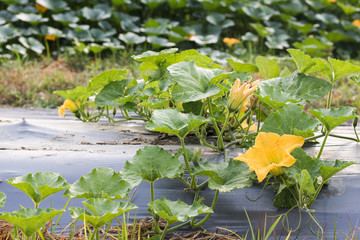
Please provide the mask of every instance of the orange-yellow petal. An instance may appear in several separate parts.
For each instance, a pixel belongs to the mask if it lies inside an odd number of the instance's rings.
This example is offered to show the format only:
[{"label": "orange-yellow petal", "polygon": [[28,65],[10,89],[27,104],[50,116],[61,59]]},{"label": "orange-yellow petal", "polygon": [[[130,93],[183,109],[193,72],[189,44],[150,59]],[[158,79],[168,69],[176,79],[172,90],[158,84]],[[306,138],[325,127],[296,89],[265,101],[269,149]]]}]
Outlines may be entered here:
[{"label": "orange-yellow petal", "polygon": [[61,107],[58,107],[58,113],[62,118],[64,116],[65,108],[63,106],[59,106]]},{"label": "orange-yellow petal", "polygon": [[296,159],[290,155],[291,151],[297,147],[301,147],[304,142],[304,138],[297,136],[289,135],[285,135],[281,136],[275,133],[270,133],[260,132],[255,140],[255,145],[251,148],[244,154],[233,159],[239,160],[247,163],[250,170],[255,171],[259,182],[263,181],[270,171],[273,175],[278,175],[283,172],[282,167],[289,167],[295,163]]}]

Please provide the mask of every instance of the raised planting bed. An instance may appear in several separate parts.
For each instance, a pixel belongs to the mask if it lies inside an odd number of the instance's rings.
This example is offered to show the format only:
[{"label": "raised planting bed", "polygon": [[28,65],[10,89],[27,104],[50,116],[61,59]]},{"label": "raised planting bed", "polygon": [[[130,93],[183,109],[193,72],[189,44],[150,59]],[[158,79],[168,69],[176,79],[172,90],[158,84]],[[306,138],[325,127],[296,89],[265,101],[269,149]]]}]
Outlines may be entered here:
[{"label": "raised planting bed", "polygon": [[[0,210],[4,212],[13,212],[21,207],[30,208],[34,206],[32,202],[23,192],[7,183],[6,179],[39,172],[52,172],[59,173],[70,185],[96,168],[107,167],[119,171],[124,167],[125,163],[133,158],[138,150],[150,145],[157,145],[174,154],[178,151],[180,142],[174,137],[166,137],[162,134],[146,130],[143,122],[132,121],[116,123],[110,123],[103,121],[96,123],[83,123],[72,117],[64,118],[57,117],[57,110],[0,108],[0,160],[1,164],[0,175],[2,182],[0,186],[0,192],[6,193],[6,203]],[[324,230],[324,236],[334,236],[334,228],[338,237],[342,239],[356,226],[360,215],[360,209],[357,200],[360,196],[360,170],[359,166],[360,152],[359,143],[336,138],[328,137],[326,148],[322,156],[322,160],[337,160],[357,162],[332,177],[321,191],[311,208],[315,211],[313,215]],[[275,195],[271,188],[265,188],[261,194],[263,184],[254,183],[251,187],[240,189],[235,189],[230,192],[220,194],[213,214],[203,227],[210,231],[214,231],[219,227],[233,231],[242,237],[249,229],[249,223],[244,210],[246,210],[254,229],[263,230],[266,215],[268,228],[277,218],[270,217],[285,213],[289,209],[280,209],[273,206],[273,202]],[[175,201],[179,199],[185,203],[192,204],[194,192],[184,190],[184,184],[178,179],[167,179],[163,178],[155,182],[154,187],[155,199],[165,197],[170,200]],[[300,220],[302,225],[292,236],[297,236],[301,239],[314,237],[311,228],[318,234],[318,228],[305,211],[300,211],[296,208],[288,214],[288,229],[296,229]],[[130,223],[134,217],[141,219],[152,216],[147,210],[150,199],[150,183],[144,180],[136,190],[130,202],[138,207],[136,211],[130,212]],[[190,137],[187,141],[187,149],[202,149],[201,155],[204,161],[216,163],[222,161],[223,155],[204,147],[200,145]],[[61,191],[44,200],[39,207],[60,209],[64,207],[68,199],[64,197]],[[354,133],[352,126],[344,125],[335,129],[331,133],[352,137]],[[204,204],[210,207],[214,192],[206,187],[200,191],[200,196],[205,198]],[[306,144],[302,147],[309,156],[316,155],[319,151],[321,144]],[[58,226],[65,227],[72,221],[68,209],[62,216]],[[244,153],[245,149],[235,148],[229,148],[228,157],[232,158]],[[276,234],[286,236],[287,232],[283,228],[286,220],[276,226]],[[81,201],[85,199],[73,198],[68,206],[81,207]],[[184,227],[177,232],[186,232],[193,231],[190,227]],[[206,180],[207,176],[199,176],[199,180]],[[255,199],[261,195],[255,202],[248,199]]]}]

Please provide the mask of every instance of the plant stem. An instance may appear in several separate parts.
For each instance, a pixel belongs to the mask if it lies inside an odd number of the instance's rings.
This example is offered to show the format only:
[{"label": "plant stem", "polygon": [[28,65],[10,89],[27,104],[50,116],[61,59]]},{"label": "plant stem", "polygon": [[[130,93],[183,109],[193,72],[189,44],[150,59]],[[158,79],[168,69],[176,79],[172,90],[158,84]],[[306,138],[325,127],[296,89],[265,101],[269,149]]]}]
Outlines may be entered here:
[{"label": "plant stem", "polygon": [[168,229],[167,232],[171,232],[182,228],[183,227],[184,227],[190,224],[190,221],[186,221],[186,222],[180,224],[174,227]]},{"label": "plant stem", "polygon": [[161,236],[160,240],[164,240],[167,232],[168,230],[169,225],[167,222],[166,226],[163,231]]},{"label": "plant stem", "polygon": [[[202,220],[193,225],[192,224],[192,228],[197,228],[201,226],[211,217],[212,213],[208,213]],[[213,201],[211,207],[212,210],[214,210],[217,200],[219,194],[219,190],[216,190]]]},{"label": "plant stem", "polygon": [[331,132],[329,132],[326,130],[325,136],[321,147],[319,152],[317,158],[320,159],[322,153],[327,139],[330,133]]},{"label": "plant stem", "polygon": [[[153,224],[154,233],[159,233],[160,231],[160,230],[158,222],[159,220],[159,216],[154,213],[155,212],[152,212],[153,218],[154,219]],[[154,201],[155,200],[154,195],[154,182],[151,182],[150,188],[151,192],[151,201]]]},{"label": "plant stem", "polygon": [[309,141],[314,140],[318,138],[322,137],[326,134],[322,133],[319,135],[318,135],[311,137],[305,139],[305,141]]},{"label": "plant stem", "polygon": [[329,136],[343,139],[352,140],[358,142],[359,142],[358,137],[356,138],[358,139],[355,138],[343,136],[334,134],[329,134]]},{"label": "plant stem", "polygon": [[209,109],[209,112],[211,119],[212,122],[217,136],[219,137],[220,133],[220,131],[218,127],[217,123],[214,117],[212,109],[211,104],[210,98],[207,98],[208,105]]},{"label": "plant stem", "polygon": [[226,118],[223,126],[219,135],[218,136],[217,146],[219,151],[225,150],[224,149],[223,134],[227,125],[229,121],[230,115],[232,113],[228,112],[226,116]]}]

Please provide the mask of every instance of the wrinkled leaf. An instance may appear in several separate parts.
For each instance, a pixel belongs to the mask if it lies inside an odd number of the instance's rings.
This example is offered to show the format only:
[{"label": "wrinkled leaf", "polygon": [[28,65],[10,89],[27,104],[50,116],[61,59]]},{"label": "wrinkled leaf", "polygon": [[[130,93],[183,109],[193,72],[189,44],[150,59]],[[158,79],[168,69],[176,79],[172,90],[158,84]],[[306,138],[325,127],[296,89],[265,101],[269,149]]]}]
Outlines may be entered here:
[{"label": "wrinkled leaf", "polygon": [[356,117],[355,108],[347,106],[342,106],[338,108],[324,109],[313,109],[308,111],[315,116],[324,125],[328,132],[329,132],[336,127],[343,123],[352,119]]},{"label": "wrinkled leaf", "polygon": [[130,79],[121,79],[123,80],[111,82],[104,87],[96,96],[95,99],[95,103],[96,105],[101,107],[110,106],[119,106],[123,104],[116,101],[119,98],[124,96],[124,93],[127,86],[132,80]]},{"label": "wrinkled leaf", "polygon": [[98,90],[102,88],[111,82],[118,81],[122,80],[122,79],[126,78],[127,74],[127,70],[123,70],[113,69],[114,70],[109,70],[105,71],[89,80],[89,83],[87,89],[89,91],[94,91]]},{"label": "wrinkled leaf", "polygon": [[121,215],[138,207],[133,204],[128,202],[118,202],[107,199],[98,198],[96,199],[89,199],[82,202],[90,211],[90,212],[78,207],[70,207],[69,209],[71,212],[71,217],[74,219],[78,219],[84,221],[84,220],[92,226],[98,229],[111,221]]},{"label": "wrinkled leaf", "polygon": [[218,86],[210,84],[211,79],[225,72],[218,69],[212,69],[204,68],[196,66],[192,60],[191,62],[182,62],[175,64],[171,65],[168,69],[170,75],[169,78],[171,81],[176,82],[173,92],[173,97],[176,101],[183,102],[190,102],[200,100],[215,95],[220,92],[220,88]]},{"label": "wrinkled leaf", "polygon": [[157,131],[175,135],[180,138],[184,138],[187,134],[204,123],[208,122],[208,120],[200,116],[193,115],[192,113],[188,114],[181,113],[178,109],[162,109],[160,110],[155,110],[152,115],[151,120],[146,126],[146,129],[153,131]]},{"label": "wrinkled leaf", "polygon": [[25,37],[20,37],[19,40],[20,43],[25,47],[32,50],[33,51],[39,54],[41,54],[44,50],[45,48],[41,42],[40,42],[36,39],[32,37],[24,38]]},{"label": "wrinkled leaf", "polygon": [[168,222],[169,225],[173,224],[177,222],[185,222],[189,218],[197,216],[204,213],[213,213],[212,209],[195,201],[191,206],[179,200],[177,201],[171,201],[163,197],[149,203],[148,205],[153,212]]},{"label": "wrinkled leaf", "polygon": [[40,209],[25,208],[18,210],[11,213],[5,212],[0,212],[0,218],[12,224],[18,228],[28,237],[29,237],[36,233],[41,228],[50,220],[60,213],[64,212],[64,210],[48,209]]},{"label": "wrinkled leaf", "polygon": [[276,60],[269,59],[265,57],[261,56],[257,56],[255,60],[257,68],[259,69],[259,73],[264,79],[268,79],[275,78],[279,76],[280,70],[276,61]]},{"label": "wrinkled leaf", "polygon": [[155,146],[145,146],[144,148],[137,151],[136,154],[131,161],[127,161],[125,165],[121,171],[122,176],[129,182],[133,185],[138,185],[142,181],[155,182],[157,179],[166,177],[169,178],[176,178],[183,170],[182,164],[179,159],[173,156],[168,152],[162,148]]},{"label": "wrinkled leaf", "polygon": [[255,73],[259,71],[258,67],[252,64],[246,63],[235,62],[234,60],[230,59],[226,59],[227,61],[233,69],[237,72],[242,72]]},{"label": "wrinkled leaf", "polygon": [[312,134],[318,130],[319,121],[310,117],[309,115],[302,110],[302,108],[295,104],[288,104],[281,109],[275,112],[270,113],[270,114],[265,120],[260,131],[265,132],[271,132],[276,133],[280,135],[287,134],[300,136],[305,137],[309,137],[314,135]]},{"label": "wrinkled leaf", "polygon": [[234,160],[227,163],[216,163],[218,164],[208,163],[208,162],[203,165],[194,168],[194,174],[199,175],[204,175],[210,178],[208,185],[209,188],[213,190],[219,190],[219,192],[229,192],[235,189],[240,189],[252,186],[253,182],[251,179],[255,177],[255,173],[252,171],[250,171],[246,163],[239,161]]},{"label": "wrinkled leaf", "polygon": [[68,185],[64,179],[58,173],[48,172],[40,172],[35,174],[28,174],[23,176],[12,178],[6,180],[9,184],[19,189],[28,195],[37,206],[43,200],[51,195],[64,189],[68,187]]},{"label": "wrinkled leaf", "polygon": [[333,69],[334,73],[332,81],[333,84],[342,78],[347,76],[350,75],[355,75],[360,73],[360,66],[357,66],[349,62],[345,61],[337,60],[338,59],[329,58],[329,61]]},{"label": "wrinkled leaf", "polygon": [[281,77],[264,81],[257,85],[260,90],[258,94],[261,100],[274,109],[278,109],[285,105],[288,102],[296,103],[305,104],[305,101],[312,102],[323,97],[331,90],[332,86],[329,82],[323,79],[305,75],[300,73],[294,72],[294,73],[285,77]]},{"label": "wrinkled leaf", "polygon": [[110,168],[95,168],[89,173],[83,176],[78,180],[71,185],[64,193],[64,197],[77,198],[87,198],[85,199],[94,198],[120,199],[127,198],[129,193],[132,188],[128,182],[123,179],[121,175]]}]

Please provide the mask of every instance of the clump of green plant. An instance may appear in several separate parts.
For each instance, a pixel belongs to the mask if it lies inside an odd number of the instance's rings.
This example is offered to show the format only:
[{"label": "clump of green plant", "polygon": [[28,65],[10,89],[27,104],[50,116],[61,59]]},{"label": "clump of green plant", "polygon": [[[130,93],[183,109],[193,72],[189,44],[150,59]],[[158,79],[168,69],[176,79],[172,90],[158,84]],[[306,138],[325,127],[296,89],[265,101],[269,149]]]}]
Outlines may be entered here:
[{"label": "clump of green plant", "polygon": [[[255,64],[237,62],[231,59],[227,59],[232,71],[227,71],[211,59],[194,50],[190,50],[177,53],[177,49],[166,49],[159,52],[148,51],[132,57],[141,63],[139,70],[142,74],[140,79],[131,78],[126,70],[114,70],[106,71],[90,80],[88,86],[56,92],[74,104],[74,108],[66,104],[61,107],[62,111],[68,108],[82,121],[97,121],[103,116],[114,122],[130,120],[141,120],[147,122],[146,129],[177,136],[182,146],[174,157],[157,147],[146,147],[138,152],[131,162],[127,162],[121,173],[136,184],[144,180],[150,182],[151,196],[150,211],[154,219],[154,232],[164,239],[166,232],[188,225],[194,228],[199,227],[210,218],[219,194],[251,186],[254,179],[272,185],[276,193],[273,205],[280,208],[298,208],[306,210],[313,217],[311,207],[325,183],[335,174],[354,163],[345,161],[322,161],[321,157],[328,137],[335,137],[360,142],[356,129],[357,117],[355,108],[347,106],[331,108],[333,87],[341,79],[360,74],[360,67],[349,62],[330,58],[313,58],[299,50],[287,49],[297,67],[297,71],[280,70],[277,61],[260,56],[255,59]],[[203,220],[195,221],[192,214],[174,217],[170,211],[172,205],[175,209],[183,203],[154,199],[154,181],[163,177],[178,178],[191,190],[195,192],[194,204],[198,210],[197,202],[200,198],[200,189],[206,186],[215,191],[213,202],[210,208],[203,208],[196,214],[207,213]],[[190,134],[195,135],[201,144],[216,151],[223,153],[223,162],[214,164],[201,158],[201,151],[191,151],[186,147],[185,138]],[[331,134],[332,130],[348,120],[353,120],[354,137],[347,137]],[[316,157],[309,156],[301,148],[305,142],[312,142],[323,137],[322,145]],[[315,109],[310,107],[305,113],[304,106],[327,96],[326,108]],[[247,152],[233,159],[228,157],[227,150],[233,147],[246,148]],[[161,234],[157,222],[161,216],[168,223]],[[197,175],[207,176],[208,180],[201,182],[197,181]],[[262,77],[262,81],[252,79],[254,72]],[[169,226],[179,221],[183,223],[171,228]],[[121,111],[122,119],[116,117],[117,111]],[[160,155],[157,160],[151,158],[155,153]],[[176,157],[182,156],[184,165]],[[130,116],[129,112],[134,112],[137,116]],[[318,134],[320,124],[322,128]]]}]

